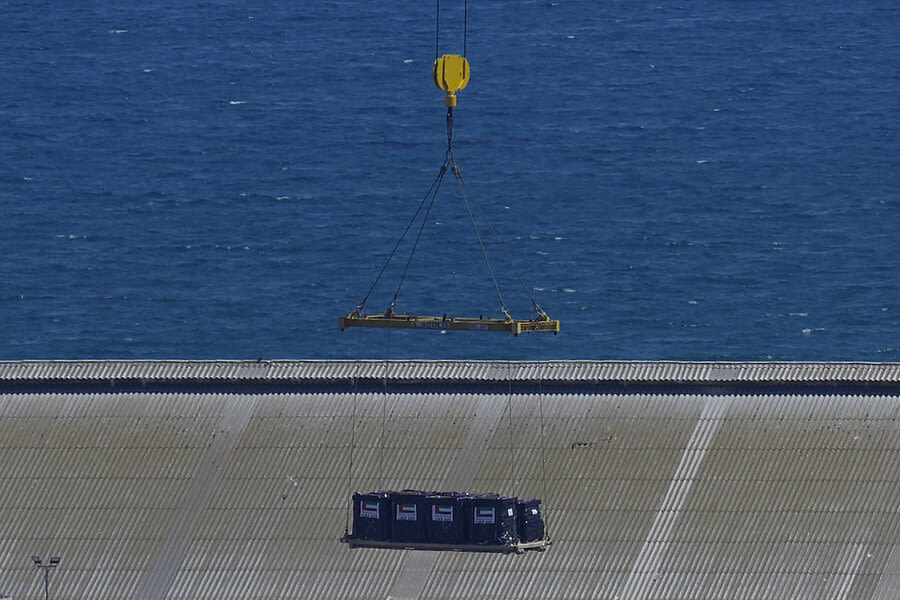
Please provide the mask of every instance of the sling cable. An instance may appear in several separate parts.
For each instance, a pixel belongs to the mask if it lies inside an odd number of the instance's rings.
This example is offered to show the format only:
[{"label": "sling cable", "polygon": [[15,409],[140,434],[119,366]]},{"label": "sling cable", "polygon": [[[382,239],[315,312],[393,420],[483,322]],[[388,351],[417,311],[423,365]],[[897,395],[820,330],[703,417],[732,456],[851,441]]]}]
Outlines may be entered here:
[{"label": "sling cable", "polygon": [[[549,317],[536,301],[484,213],[474,200],[453,153],[454,108],[457,104],[457,93],[468,85],[470,74],[469,63],[465,57],[467,30],[467,1],[464,16],[463,54],[439,54],[440,5],[438,0],[436,25],[435,58],[432,73],[434,85],[445,93],[444,103],[446,108],[447,149],[438,174],[425,194],[362,300],[350,314],[339,318],[340,330],[352,327],[505,332],[515,335],[525,332],[560,332],[560,322]],[[454,176],[468,216],[473,228],[499,301],[502,318],[470,318],[444,314],[443,316],[419,316],[395,313],[397,301],[441,184],[448,171]],[[536,316],[530,319],[517,319],[512,317],[505,302],[472,207],[479,215],[492,239],[500,250],[530,300]],[[404,240],[421,217],[420,224],[394,294],[387,308],[382,314],[366,315],[366,303]]]}]

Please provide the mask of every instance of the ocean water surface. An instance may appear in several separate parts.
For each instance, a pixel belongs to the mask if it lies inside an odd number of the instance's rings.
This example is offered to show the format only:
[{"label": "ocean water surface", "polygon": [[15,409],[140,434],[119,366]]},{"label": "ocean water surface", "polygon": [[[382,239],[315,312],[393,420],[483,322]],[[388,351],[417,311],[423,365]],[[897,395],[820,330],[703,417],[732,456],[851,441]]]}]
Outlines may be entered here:
[{"label": "ocean water surface", "polygon": [[[0,326],[0,359],[148,358],[386,358],[836,360],[895,361],[900,357],[900,147],[898,128],[900,9],[894,3],[826,0],[816,3],[711,3],[470,0],[466,51],[473,73],[456,109],[454,150],[469,186],[538,302],[563,325],[559,336],[337,330],[337,319],[359,303],[437,172],[447,148],[442,93],[431,84],[435,6],[427,2],[122,2],[0,2]],[[441,189],[395,309],[412,314],[499,315],[499,303],[460,195],[448,177]],[[528,317],[530,302],[498,251],[489,249],[506,300],[515,316]],[[462,3],[442,2],[441,53],[462,53]],[[366,305],[371,314],[387,308],[409,251],[404,245]]]}]

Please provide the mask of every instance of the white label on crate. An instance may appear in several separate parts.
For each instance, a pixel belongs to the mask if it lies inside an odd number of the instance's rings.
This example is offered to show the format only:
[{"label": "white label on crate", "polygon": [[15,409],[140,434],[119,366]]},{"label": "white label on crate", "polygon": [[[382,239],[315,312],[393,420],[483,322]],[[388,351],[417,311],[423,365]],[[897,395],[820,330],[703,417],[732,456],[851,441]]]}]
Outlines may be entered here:
[{"label": "white label on crate", "polygon": [[507,511],[509,517],[515,516],[514,515],[514,511],[512,508],[508,508]]},{"label": "white label on crate", "polygon": [[397,512],[396,516],[397,520],[408,520],[415,521],[417,518],[417,508],[415,504],[397,504]]},{"label": "white label on crate", "polygon": [[432,520],[434,521],[453,522],[453,505],[432,505]]},{"label": "white label on crate", "polygon": [[493,524],[495,521],[495,511],[494,507],[475,507],[474,518],[474,523],[479,524]]},{"label": "white label on crate", "polygon": [[370,501],[361,501],[360,512],[360,517],[367,518],[378,519],[380,515],[379,508],[379,503]]}]

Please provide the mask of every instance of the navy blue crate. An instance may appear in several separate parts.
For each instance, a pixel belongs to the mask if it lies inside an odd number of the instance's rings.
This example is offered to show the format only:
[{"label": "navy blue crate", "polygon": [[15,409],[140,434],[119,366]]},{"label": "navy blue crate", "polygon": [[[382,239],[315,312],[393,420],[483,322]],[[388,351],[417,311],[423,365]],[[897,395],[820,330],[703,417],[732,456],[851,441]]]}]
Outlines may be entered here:
[{"label": "navy blue crate", "polygon": [[425,492],[406,490],[402,492],[391,492],[391,511],[392,540],[398,542],[410,542],[414,543],[425,542],[427,538],[426,529],[426,519]]},{"label": "navy blue crate", "polygon": [[387,541],[391,539],[391,501],[390,494],[386,492],[374,492],[370,493],[358,493],[353,495],[353,539]]},{"label": "navy blue crate", "polygon": [[540,540],[544,538],[545,529],[540,506],[541,502],[539,499],[531,499],[527,500],[519,500],[517,507],[517,534],[521,542],[531,542]]},{"label": "navy blue crate", "polygon": [[464,494],[450,493],[427,494],[425,501],[426,511],[426,522],[427,540],[432,543],[449,544],[463,544],[467,542],[467,531],[466,522],[462,500],[465,496]]},{"label": "navy blue crate", "polygon": [[462,502],[465,512],[465,519],[468,531],[468,543],[482,545],[503,545],[517,542],[516,523],[516,511],[517,499],[513,497],[504,497],[496,495],[467,496]]}]

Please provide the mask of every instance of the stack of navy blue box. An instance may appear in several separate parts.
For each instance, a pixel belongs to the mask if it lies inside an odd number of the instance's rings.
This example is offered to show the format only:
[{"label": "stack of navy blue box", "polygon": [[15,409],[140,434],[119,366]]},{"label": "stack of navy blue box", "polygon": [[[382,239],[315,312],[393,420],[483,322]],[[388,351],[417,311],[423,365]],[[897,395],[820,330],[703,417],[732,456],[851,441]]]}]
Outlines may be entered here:
[{"label": "stack of navy blue box", "polygon": [[404,490],[399,492],[382,491],[353,495],[353,539],[416,544],[420,543],[450,545],[506,545],[541,540],[544,536],[544,526],[540,509],[540,499],[524,500],[492,494],[477,495],[453,492],[427,492],[412,490]]}]

